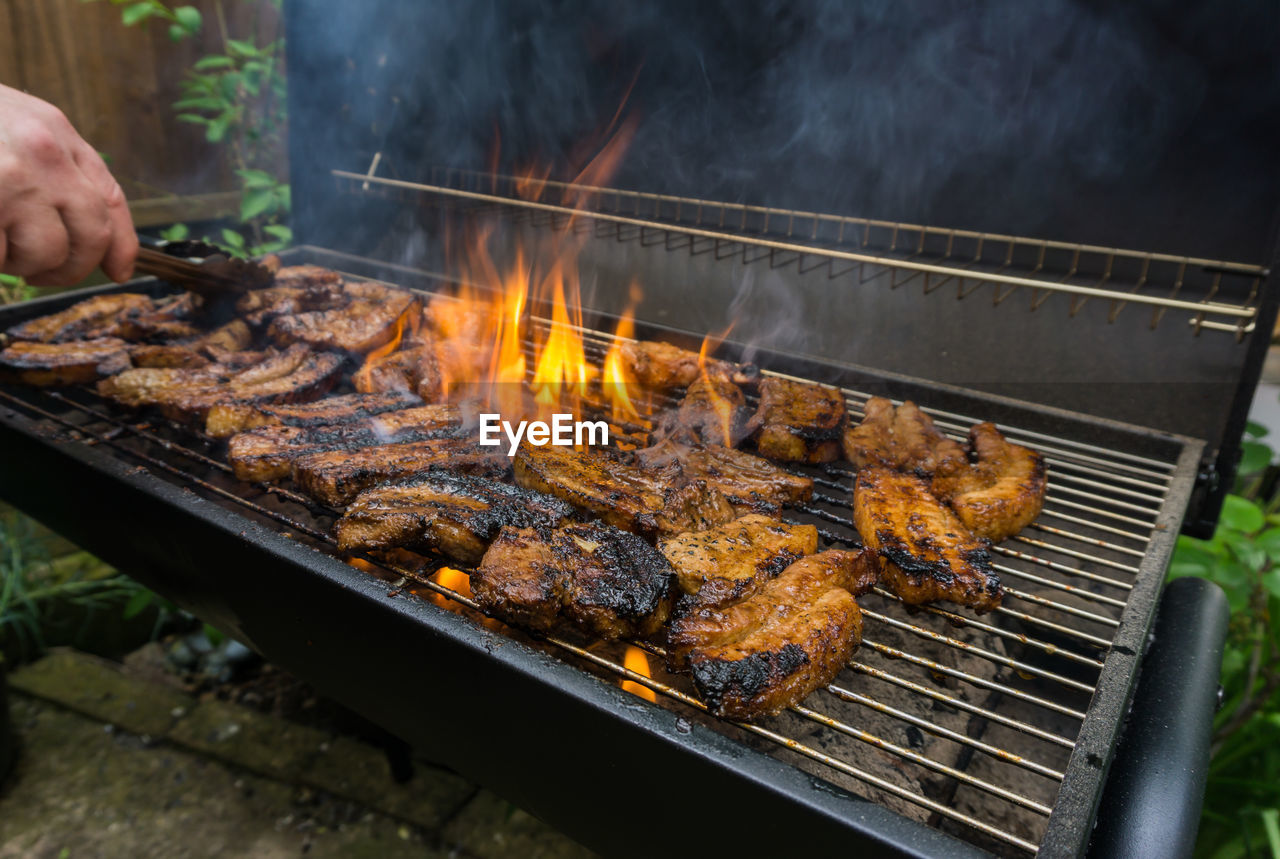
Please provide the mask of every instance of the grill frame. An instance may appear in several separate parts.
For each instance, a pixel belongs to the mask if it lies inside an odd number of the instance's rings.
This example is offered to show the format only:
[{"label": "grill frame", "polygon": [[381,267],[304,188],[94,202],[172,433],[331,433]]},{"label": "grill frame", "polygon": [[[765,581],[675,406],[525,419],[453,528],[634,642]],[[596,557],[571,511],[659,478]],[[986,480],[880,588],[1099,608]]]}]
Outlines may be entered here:
[{"label": "grill frame", "polygon": [[[590,843],[642,852],[669,847],[663,832],[651,843],[633,837],[621,845],[615,840],[626,828],[625,797],[595,790],[611,774],[626,773],[635,794],[687,800],[739,818],[758,811],[777,823],[778,845],[766,845],[757,831],[726,833],[724,826],[693,826],[681,846],[696,849],[793,847],[791,822],[815,845],[848,846],[850,835],[905,854],[968,851],[972,846],[861,799],[699,725],[681,727],[670,710],[648,706],[566,663],[418,601],[388,597],[386,584],[261,525],[246,530],[244,517],[83,445],[52,442],[32,423],[0,405],[0,435],[20,466],[0,479],[0,492],[61,531],[217,625],[235,632],[273,659],[433,754]],[[1072,439],[1121,439],[1179,455],[1159,517],[1083,724],[1042,843],[1043,855],[1074,855],[1083,851],[1134,682],[1164,571],[1194,480],[1201,444],[1194,440],[844,365],[824,364],[794,356],[770,354],[764,362],[772,369],[895,396],[925,398],[933,406],[1042,431],[1066,423],[1079,430]],[[401,637],[444,649],[431,681],[453,689],[447,701],[476,700],[479,719],[438,718],[425,738],[415,715],[433,712],[429,699],[389,700],[404,682],[380,667],[378,679],[346,649],[355,637],[369,662],[394,649],[384,641]],[[80,519],[40,486],[66,486],[91,473],[96,491],[124,493],[150,513],[147,526],[118,532],[104,522]],[[325,598],[323,617],[302,613],[290,629],[261,616],[264,599],[255,593],[257,563],[284,564],[291,582],[311,596]],[[566,775],[553,750],[547,759],[545,729],[572,742],[580,730],[602,734],[597,773]],[[314,249],[299,249],[290,254],[370,276],[392,278],[409,287],[430,285],[423,273]],[[90,293],[115,291],[123,287],[64,295],[0,311],[0,325],[64,307]],[[180,535],[201,536],[202,530],[218,535],[217,552],[170,556],[148,542],[172,543]],[[377,632],[368,636],[325,635],[323,626],[348,614],[344,592],[360,594],[357,628]],[[488,722],[511,700],[521,701],[521,733]],[[550,768],[558,797],[547,798],[547,779],[513,777],[509,767],[520,760],[522,772]],[[229,594],[219,589],[215,569],[223,559],[239,581]],[[345,674],[335,680],[324,673],[328,662],[344,663]],[[642,787],[632,775],[649,770],[660,776]],[[677,333],[641,325],[640,337]],[[689,776],[676,785],[660,777],[668,771]],[[437,730],[454,733],[448,743],[431,743]],[[424,670],[411,661],[393,668]],[[316,640],[335,653],[319,655]],[[456,737],[465,721],[467,743]]]}]

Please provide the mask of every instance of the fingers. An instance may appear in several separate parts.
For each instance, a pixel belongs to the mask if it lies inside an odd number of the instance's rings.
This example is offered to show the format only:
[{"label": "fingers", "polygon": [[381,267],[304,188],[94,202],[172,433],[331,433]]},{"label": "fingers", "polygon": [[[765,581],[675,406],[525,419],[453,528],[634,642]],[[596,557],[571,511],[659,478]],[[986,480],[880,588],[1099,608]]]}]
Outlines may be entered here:
[{"label": "fingers", "polygon": [[109,225],[109,238],[101,259],[101,267],[108,277],[117,282],[122,282],[131,278],[138,250],[138,241],[124,193],[96,151],[81,139],[72,154],[76,164],[101,195],[108,213]]},{"label": "fingers", "polygon": [[43,207],[33,207],[9,226],[7,234],[7,253],[3,269],[3,273],[24,277],[39,285],[38,279],[41,274],[57,269],[66,262],[72,244],[66,228],[56,209]]}]

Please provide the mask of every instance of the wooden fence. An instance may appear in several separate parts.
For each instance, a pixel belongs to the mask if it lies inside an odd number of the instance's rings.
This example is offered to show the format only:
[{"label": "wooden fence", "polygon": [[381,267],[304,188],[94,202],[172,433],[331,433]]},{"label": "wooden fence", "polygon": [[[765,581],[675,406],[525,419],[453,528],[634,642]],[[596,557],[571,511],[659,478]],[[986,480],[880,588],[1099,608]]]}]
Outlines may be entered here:
[{"label": "wooden fence", "polygon": [[204,128],[177,121],[171,104],[180,98],[179,82],[185,70],[201,56],[223,52],[223,25],[232,38],[246,38],[256,30],[260,39],[275,38],[281,23],[269,2],[249,3],[220,0],[182,0],[203,12],[204,26],[200,36],[177,43],[169,40],[167,24],[153,20],[134,27],[123,26],[120,6],[77,0],[0,0],[0,83],[27,91],[60,107],[85,138],[107,157],[110,168],[124,187],[139,225],[214,217],[236,210],[236,180],[224,151],[204,140]]}]

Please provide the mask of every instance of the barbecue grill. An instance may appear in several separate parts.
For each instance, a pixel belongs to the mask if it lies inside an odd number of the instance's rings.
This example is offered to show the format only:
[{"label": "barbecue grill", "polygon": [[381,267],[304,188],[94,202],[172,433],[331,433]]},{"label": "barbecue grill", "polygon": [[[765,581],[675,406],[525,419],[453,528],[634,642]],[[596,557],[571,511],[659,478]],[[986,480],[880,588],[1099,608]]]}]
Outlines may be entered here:
[{"label": "barbecue grill", "polygon": [[[1009,593],[1001,609],[982,617],[941,606],[910,611],[885,590],[864,596],[865,642],[837,681],[780,716],[752,726],[709,717],[685,680],[628,660],[623,649],[561,636],[533,638],[484,618],[457,582],[410,555],[396,563],[338,556],[329,532],[336,515],[285,486],[235,482],[218,443],[165,421],[124,411],[85,388],[46,391],[0,386],[0,436],[12,463],[0,479],[3,496],[423,750],[592,846],[618,853],[834,850],[865,843],[904,855],[1076,855],[1117,851],[1155,830],[1170,838],[1194,832],[1226,618],[1220,593],[1191,581],[1160,591],[1178,530],[1211,527],[1238,456],[1237,439],[1280,298],[1259,262],[1054,240],[730,202],[584,181],[535,180],[496,168],[424,164],[409,135],[423,118],[422,79],[380,51],[390,33],[429,13],[393,8],[360,19],[343,50],[301,22],[332,7],[290,4],[294,189],[302,245],[284,256],[430,295],[455,284],[442,239],[467,225],[499,223],[498,242],[527,243],[571,232],[582,244],[585,346],[598,362],[607,350],[632,278],[646,289],[635,336],[696,348],[706,334],[736,323],[719,354],[773,373],[840,386],[855,420],[870,395],[916,401],[952,437],[985,419],[1048,458],[1050,478],[1045,511],[1033,525],[992,551]],[[848,468],[803,468],[817,483],[813,501],[787,515],[818,525],[825,543],[854,545]],[[68,306],[84,291],[2,309],[3,326]],[[324,94],[356,81],[362,94],[337,120]],[[167,293],[167,284],[141,280],[122,289]],[[1119,366],[1138,382],[1107,385]],[[68,490],[95,503],[73,505]]]}]

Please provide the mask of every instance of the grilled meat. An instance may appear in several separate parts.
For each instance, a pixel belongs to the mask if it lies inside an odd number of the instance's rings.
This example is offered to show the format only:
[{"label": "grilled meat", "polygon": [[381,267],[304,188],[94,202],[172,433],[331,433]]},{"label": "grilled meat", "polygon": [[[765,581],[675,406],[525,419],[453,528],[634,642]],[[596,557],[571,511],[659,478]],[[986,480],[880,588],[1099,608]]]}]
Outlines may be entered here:
[{"label": "grilled meat", "polygon": [[411,392],[427,402],[440,402],[445,396],[445,379],[438,360],[436,347],[433,342],[416,340],[402,345],[400,350],[363,367],[353,375],[352,380],[356,390],[364,393],[387,392]]},{"label": "grilled meat", "polygon": [[348,504],[362,491],[382,483],[433,469],[444,469],[450,472],[488,477],[501,477],[508,473],[510,460],[496,448],[479,446],[473,439],[447,437],[416,442],[365,447],[354,451],[337,450],[306,454],[293,461],[292,478],[302,490],[323,504],[338,507]]},{"label": "grilled meat", "polygon": [[751,432],[747,426],[750,415],[743,392],[726,375],[712,372],[700,376],[689,386],[678,408],[663,415],[659,422],[659,437],[685,444],[734,447]]},{"label": "grilled meat", "polygon": [[206,433],[215,438],[223,438],[261,426],[284,426],[306,428],[328,427],[346,424],[367,423],[373,416],[421,405],[421,400],[412,394],[395,392],[376,394],[352,394],[326,398],[312,403],[255,405],[243,403],[219,403],[210,408],[206,423]]},{"label": "grilled meat", "polygon": [[642,538],[599,522],[572,524],[552,530],[503,526],[469,582],[474,597],[486,611],[519,626],[546,633],[565,620],[596,638],[613,639],[625,636],[650,636],[658,631],[669,616],[674,595],[673,572],[666,560]]},{"label": "grilled meat", "polygon": [[774,714],[801,701],[813,691],[827,685],[844,668],[861,641],[862,616],[854,597],[869,590],[876,582],[879,563],[873,551],[832,550],[799,559],[745,600],[726,608],[696,608],[675,618],[670,627],[668,654],[673,670],[689,669],[701,697],[715,716],[749,721]]},{"label": "grilled meat", "polygon": [[331,389],[338,379],[344,362],[343,356],[332,352],[313,353],[303,347],[298,362],[291,364],[285,359],[293,357],[292,348],[283,353],[277,365],[271,358],[238,373],[226,382],[193,390],[172,391],[161,398],[158,404],[163,414],[174,420],[204,424],[210,409],[221,402],[262,403],[301,402],[316,399]]},{"label": "grilled meat", "polygon": [[1000,581],[992,567],[987,544],[973,535],[950,508],[933,496],[925,480],[881,467],[868,467],[857,474],[853,499],[853,521],[866,546],[876,551],[882,560],[882,581],[906,603],[916,605],[942,600],[972,607],[981,614],[999,606],[1003,593]]},{"label": "grilled meat", "polygon": [[35,341],[17,341],[0,352],[0,378],[37,386],[67,385],[91,382],[123,371],[131,366],[126,342],[117,338],[99,338],[90,340],[50,343]]},{"label": "grilled meat", "polygon": [[782,506],[807,501],[813,494],[813,479],[792,474],[764,459],[729,447],[715,446],[702,448],[685,446],[669,441],[664,442],[637,452],[636,459],[643,467],[651,469],[678,465],[686,476],[704,480],[721,492],[740,515],[755,512],[777,514]]},{"label": "grilled meat", "polygon": [[246,323],[237,319],[205,334],[173,343],[157,345],[139,344],[130,347],[130,353],[134,366],[160,368],[196,368],[206,366],[214,360],[225,358],[226,353],[240,352],[248,347],[252,334]]},{"label": "grilled meat", "polygon": [[597,451],[551,446],[535,447],[526,443],[521,445],[514,457],[515,480],[520,486],[553,495],[594,514],[610,524],[652,539],[662,534],[699,530],[732,519],[735,512],[722,494],[704,481],[686,478],[676,470],[648,471]]},{"label": "grilled meat", "polygon": [[436,471],[378,486],[361,493],[334,526],[339,548],[344,551],[380,549],[400,547],[433,549],[466,564],[477,564],[502,527],[549,529],[563,524],[573,513],[571,506],[559,499],[491,480]]},{"label": "grilled meat", "polygon": [[281,315],[331,310],[340,306],[344,301],[341,279],[335,272],[319,269],[322,274],[285,275],[293,269],[312,269],[317,267],[304,266],[282,269],[276,276],[275,285],[246,293],[236,302],[236,311],[251,325],[260,326]]},{"label": "grilled meat", "polygon": [[335,285],[341,282],[341,276],[338,272],[314,265],[299,265],[280,268],[275,274],[272,285],[274,288],[286,287],[302,288],[320,285]]},{"label": "grilled meat", "polygon": [[[624,341],[618,346],[623,366],[638,383],[651,390],[663,391],[690,386],[703,374],[699,353],[659,341]],[[724,361],[707,360],[707,371],[727,378],[733,373],[733,366]]]},{"label": "grilled meat", "polygon": [[37,318],[11,327],[6,332],[11,339],[52,343],[80,339],[93,339],[115,335],[103,333],[114,326],[121,315],[131,310],[150,310],[153,301],[145,295],[130,293],[117,293],[106,295],[98,295],[80,302],[64,310]]},{"label": "grilled meat", "polygon": [[252,482],[280,479],[290,475],[293,460],[310,453],[332,450],[356,450],[360,448],[446,437],[459,437],[464,433],[458,408],[449,406],[425,406],[368,418],[365,422],[323,427],[264,426],[234,435],[229,442],[228,458],[237,479]]},{"label": "grilled meat", "polygon": [[845,429],[843,440],[844,456],[858,468],[874,465],[910,472],[923,477],[946,472],[962,467],[967,460],[963,446],[941,433],[926,414],[909,400],[896,409],[888,399],[873,397],[866,402],[863,422]]},{"label": "grilled meat", "polygon": [[750,428],[755,432],[757,449],[762,456],[776,460],[815,463],[835,461],[840,455],[841,437],[847,421],[847,411],[843,396],[838,389],[814,383],[795,381],[769,376],[760,381],[760,402],[757,412],[751,419]]},{"label": "grilled meat", "polygon": [[658,543],[660,550],[676,570],[678,584],[683,593],[691,595],[696,605],[719,606],[747,597],[796,560],[817,550],[817,530],[815,526],[786,524],[767,516],[752,514],[704,531],[683,533]]},{"label": "grilled meat", "polygon": [[1046,463],[1040,454],[1025,447],[1008,442],[992,423],[980,423],[971,429],[969,436],[975,459],[972,465],[966,464],[935,477],[931,488],[937,496],[948,502],[959,518],[975,535],[997,543],[1012,536],[1034,520],[1041,512],[1047,487]]},{"label": "grilled meat", "polygon": [[201,331],[193,322],[204,301],[193,293],[188,292],[175,296],[159,299],[145,306],[133,307],[124,310],[112,321],[104,320],[103,336],[115,336],[132,341],[155,340],[168,340],[197,337]]},{"label": "grilled meat", "polygon": [[416,301],[411,293],[377,284],[360,282],[342,284],[343,303],[337,308],[275,316],[268,329],[268,335],[276,344],[285,345],[302,342],[317,348],[336,349],[363,354],[387,343],[396,335],[398,323]]}]

